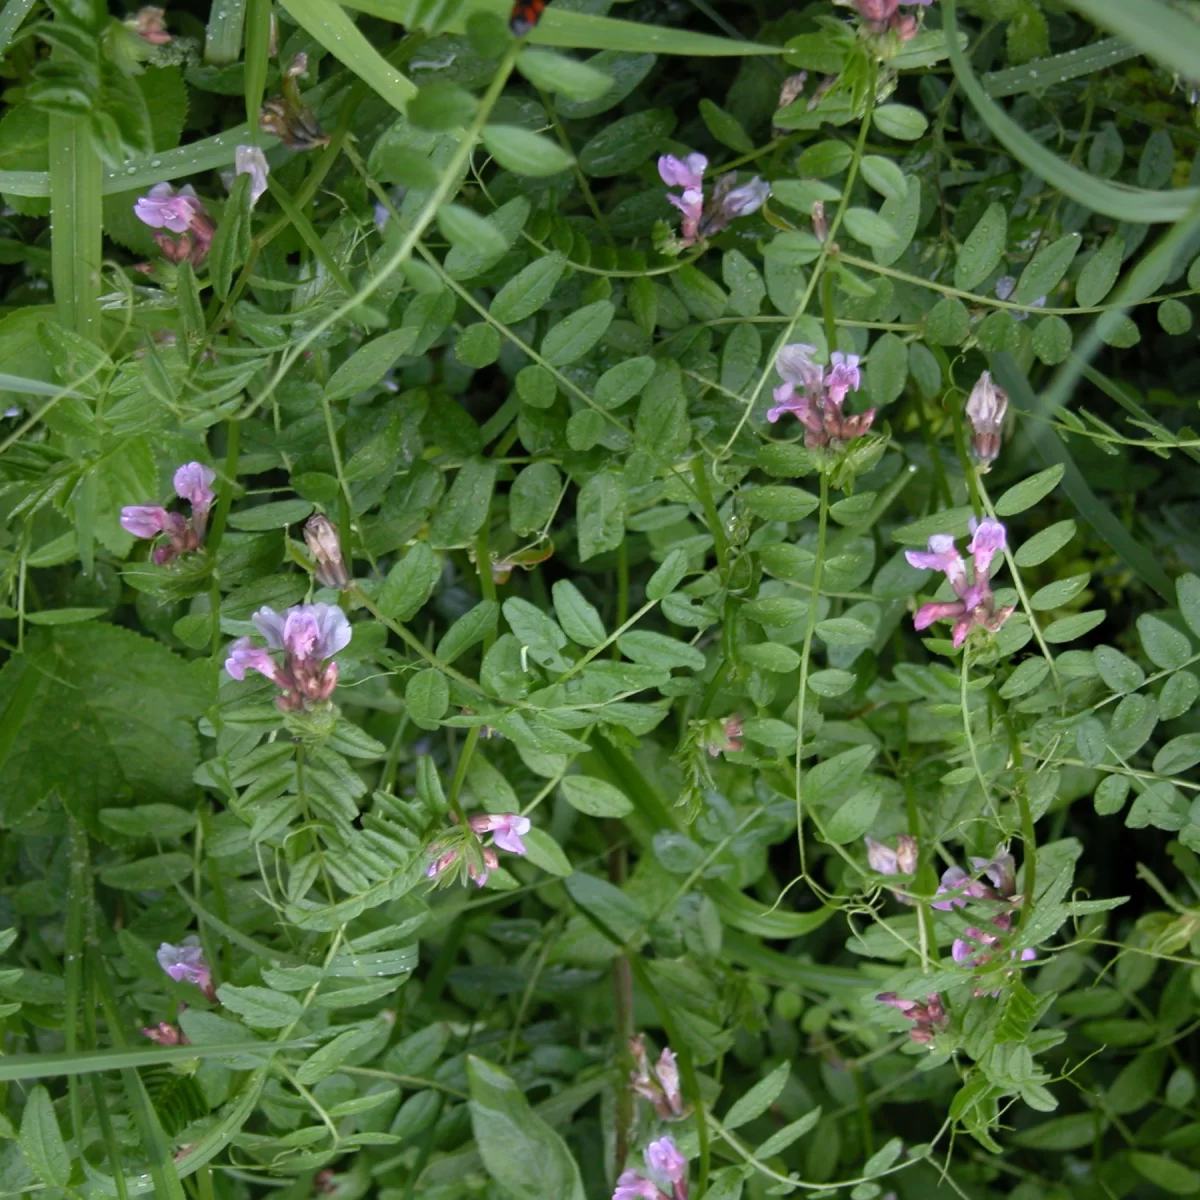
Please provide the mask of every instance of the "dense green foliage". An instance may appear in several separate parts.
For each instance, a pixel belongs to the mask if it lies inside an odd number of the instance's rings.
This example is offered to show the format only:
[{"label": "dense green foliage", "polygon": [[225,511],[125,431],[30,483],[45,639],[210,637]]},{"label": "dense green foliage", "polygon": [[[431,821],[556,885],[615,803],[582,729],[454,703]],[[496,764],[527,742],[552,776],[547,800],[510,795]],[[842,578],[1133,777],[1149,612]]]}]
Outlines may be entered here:
[{"label": "dense green foliage", "polygon": [[526,38],[510,34],[506,0],[234,0],[112,15],[90,0],[6,0],[0,10],[0,512],[0,950],[0,1195],[545,1200],[757,1200],[774,1195],[1044,1200],[1200,1194],[1200,494],[1195,313],[1200,278],[1200,6],[1193,0],[828,0],[810,4],[555,0]]}]

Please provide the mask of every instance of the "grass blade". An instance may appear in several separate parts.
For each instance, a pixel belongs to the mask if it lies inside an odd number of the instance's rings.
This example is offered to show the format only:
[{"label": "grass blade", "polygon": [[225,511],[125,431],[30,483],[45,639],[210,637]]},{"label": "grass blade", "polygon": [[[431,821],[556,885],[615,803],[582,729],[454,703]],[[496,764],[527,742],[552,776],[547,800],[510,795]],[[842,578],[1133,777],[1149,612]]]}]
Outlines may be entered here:
[{"label": "grass blade", "polygon": [[982,76],[980,81],[986,94],[994,99],[1030,92],[1038,92],[1058,84],[1103,70],[1139,56],[1140,51],[1120,38],[1112,37],[1047,58],[1037,59],[1030,63],[1003,69]]},{"label": "grass blade", "polygon": [[110,1049],[42,1054],[22,1054],[6,1056],[0,1059],[0,1083],[94,1073],[191,1061],[204,1058],[219,1059],[259,1054],[270,1056],[280,1051],[310,1046],[308,1042],[301,1040],[286,1042],[243,1042],[197,1046],[163,1047],[139,1049]]},{"label": "grass blade", "polygon": [[1141,52],[1189,78],[1195,77],[1200,59],[1200,23],[1156,0],[1137,0],[1136,4],[1125,0],[1069,0],[1070,4],[1099,25],[1122,37]]},{"label": "grass blade", "polygon": [[226,65],[237,61],[240,55],[247,0],[218,0],[212,7],[206,30],[204,58],[206,63],[214,65]]},{"label": "grass blade", "polygon": [[[699,57],[778,55],[781,51],[779,47],[621,20],[562,10],[550,6],[526,40],[530,44],[558,47],[681,55]],[[407,26],[415,23],[421,0],[346,0],[347,6]],[[465,29],[468,16],[473,12],[489,12],[507,19],[511,10],[510,0],[466,0],[463,11],[446,25],[447,32],[462,33]]]},{"label": "grass blade", "polygon": [[333,0],[283,0],[283,6],[296,21],[326,49],[367,83],[385,100],[400,112],[405,110],[408,102],[416,93],[417,87],[386,61],[359,30],[345,10]]},{"label": "grass blade", "polygon": [[271,18],[270,0],[249,0],[246,19],[244,79],[247,121],[253,127],[257,126],[259,112],[262,105],[268,71]]},{"label": "grass blade", "polygon": [[1159,192],[1117,186],[1097,179],[1067,163],[1028,134],[988,97],[959,45],[955,0],[945,0],[943,8],[948,53],[956,77],[981,118],[997,139],[1024,165],[1067,196],[1095,212],[1118,219],[1141,223],[1173,222],[1183,217],[1200,198],[1200,189],[1193,188]]},{"label": "grass blade", "polygon": [[98,343],[100,337],[100,280],[102,253],[101,161],[94,148],[86,119],[52,112],[49,124],[52,281],[59,320],[66,328]]},{"label": "grass blade", "polygon": [[0,58],[4,55],[17,31],[34,6],[35,0],[8,0],[0,14]]},{"label": "grass blade", "polygon": [[1024,423],[1024,430],[1047,465],[1061,464],[1065,471],[1060,485],[1082,517],[1140,579],[1172,606],[1175,602],[1174,586],[1151,550],[1138,542],[1092,489],[1075,462],[1067,447],[1045,419],[1049,406],[1047,396],[1039,400],[1020,367],[1007,353],[992,355],[992,371],[1014,408],[1034,418]]}]

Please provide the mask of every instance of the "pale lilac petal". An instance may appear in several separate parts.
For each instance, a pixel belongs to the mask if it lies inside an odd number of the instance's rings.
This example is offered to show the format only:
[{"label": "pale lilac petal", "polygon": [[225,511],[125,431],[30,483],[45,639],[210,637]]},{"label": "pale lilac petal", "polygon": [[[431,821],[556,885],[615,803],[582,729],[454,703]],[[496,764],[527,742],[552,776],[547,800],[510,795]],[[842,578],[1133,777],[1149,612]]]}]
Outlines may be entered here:
[{"label": "pale lilac petal", "polygon": [[251,178],[250,192],[252,208],[268,189],[267,177],[270,169],[262,149],[256,146],[240,145],[235,150],[235,175],[248,174]]},{"label": "pale lilac petal", "polygon": [[884,844],[868,836],[864,838],[867,849],[867,857],[868,863],[873,870],[880,874],[891,875],[897,874],[899,870],[896,851]]},{"label": "pale lilac petal", "polygon": [[726,221],[739,217],[751,214],[761,208],[770,194],[770,184],[760,178],[756,177],[747,183],[731,190],[725,194],[721,201],[721,214]]},{"label": "pale lilac petal", "polygon": [[120,523],[127,532],[138,538],[152,538],[165,530],[170,524],[170,515],[164,508],[157,506],[126,506],[121,510]]},{"label": "pale lilac petal", "polygon": [[283,636],[285,624],[285,615],[276,612],[268,606],[264,606],[252,615],[251,620],[265,639],[270,648],[280,650],[284,648]]},{"label": "pale lilac petal", "polygon": [[664,1177],[674,1184],[683,1180],[687,1174],[687,1160],[679,1150],[673,1138],[667,1136],[650,1143],[644,1153],[647,1165],[651,1171]]},{"label": "pale lilac petal", "polygon": [[177,495],[181,498],[189,501],[195,511],[207,512],[215,497],[211,487],[215,479],[215,472],[209,467],[197,462],[183,464],[174,474],[173,483]]},{"label": "pale lilac petal", "polygon": [[280,687],[288,687],[288,681],[267,650],[253,645],[249,638],[241,638],[230,645],[225,664],[226,671],[234,680],[243,681],[247,670],[256,671]]},{"label": "pale lilac petal", "polygon": [[851,391],[857,391],[861,385],[860,360],[857,355],[848,355],[836,350],[831,356],[831,368],[824,382],[830,398],[834,403],[840,406],[844,401],[846,394]]},{"label": "pale lilac petal", "polygon": [[528,833],[532,825],[528,818],[517,814],[505,814],[504,819],[493,826],[493,841],[498,848],[517,855],[524,855],[527,850],[520,836]]},{"label": "pale lilac petal", "polygon": [[819,386],[823,373],[821,369],[813,360],[817,347],[801,343],[792,343],[782,347],[776,357],[775,364],[776,370],[782,379],[791,384],[809,390],[815,390],[815,386]]},{"label": "pale lilac petal", "polygon": [[312,606],[317,620],[319,631],[319,647],[322,659],[329,659],[346,647],[352,638],[352,628],[345,614],[339,606],[318,604]]},{"label": "pale lilac petal", "polygon": [[973,536],[969,549],[974,561],[976,572],[976,583],[988,576],[993,557],[1006,547],[1006,528],[1001,522],[989,518],[977,523],[973,517],[969,525]]},{"label": "pale lilac petal", "polygon": [[696,153],[688,155],[682,160],[672,155],[662,155],[658,161],[658,170],[661,178],[668,186],[697,190],[702,188],[702,179],[708,165],[708,159],[703,155]]}]

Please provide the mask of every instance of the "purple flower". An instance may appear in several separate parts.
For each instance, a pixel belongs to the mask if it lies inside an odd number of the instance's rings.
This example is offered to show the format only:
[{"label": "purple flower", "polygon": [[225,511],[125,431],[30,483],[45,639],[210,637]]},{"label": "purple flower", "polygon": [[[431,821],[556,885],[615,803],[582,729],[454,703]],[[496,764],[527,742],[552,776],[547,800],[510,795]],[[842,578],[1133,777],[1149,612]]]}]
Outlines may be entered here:
[{"label": "purple flower", "polygon": [[211,1000],[215,1001],[215,991],[213,987],[211,971],[198,938],[194,935],[188,935],[179,946],[163,942],[160,946],[156,955],[159,966],[175,981],[195,984]]},{"label": "purple flower", "polygon": [[823,369],[813,361],[812,357],[816,352],[816,347],[801,343],[792,343],[781,348],[777,355],[775,364],[776,370],[785,383],[812,393],[819,391],[823,382]]},{"label": "purple flower", "polygon": [[251,177],[250,193],[252,208],[268,189],[267,177],[270,169],[262,149],[251,145],[239,145],[235,152],[235,176],[245,174]]},{"label": "purple flower", "polygon": [[958,551],[953,537],[949,535],[937,534],[929,537],[926,551],[907,551],[905,556],[910,565],[917,569],[939,571],[946,575],[955,592],[961,595],[966,586],[966,570],[964,561]]},{"label": "purple flower", "polygon": [[647,1056],[643,1034],[639,1034],[630,1039],[629,1050],[636,1068],[630,1074],[630,1083],[633,1090],[653,1104],[659,1117],[666,1120],[678,1119],[684,1112],[676,1056],[668,1047],[663,1049],[652,1072]]},{"label": "purple flower", "polygon": [[667,1136],[650,1143],[644,1153],[646,1163],[651,1172],[664,1177],[673,1184],[681,1182],[687,1175],[687,1160],[679,1150],[673,1138]]},{"label": "purple flower", "polygon": [[161,1022],[154,1026],[144,1027],[141,1030],[142,1035],[158,1044],[166,1046],[173,1046],[189,1044],[177,1026],[167,1022]]},{"label": "purple flower", "polygon": [[1005,849],[1000,849],[991,860],[972,856],[969,860],[974,871],[981,872],[991,880],[1001,897],[1010,898],[1016,893],[1016,869],[1014,856]]},{"label": "purple flower", "polygon": [[1002,301],[1007,301],[1014,291],[1017,285],[1017,279],[1013,276],[1005,276],[998,278],[994,287],[995,295]]},{"label": "purple flower", "polygon": [[212,469],[197,462],[190,462],[177,469],[173,478],[173,484],[177,495],[191,504],[194,522],[197,517],[206,517],[215,497],[211,488],[216,476]]},{"label": "purple flower", "polygon": [[532,825],[528,818],[518,814],[507,813],[505,814],[477,814],[469,819],[470,828],[477,834],[492,832],[494,843],[498,848],[517,855],[524,855],[527,849],[521,839],[521,835],[528,834]]},{"label": "purple flower", "polygon": [[334,605],[297,605],[280,614],[265,606],[251,617],[271,650],[283,650],[285,657],[284,665],[276,664],[266,650],[256,649],[246,637],[231,645],[225,668],[232,678],[242,680],[247,669],[257,670],[281,688],[282,695],[276,698],[276,706],[283,712],[300,711],[311,703],[322,704],[332,696],[338,677],[338,664],[331,658],[349,643],[352,631],[345,614]]},{"label": "purple flower", "polygon": [[743,749],[743,716],[736,713],[719,722],[709,722],[707,734],[703,743],[710,757],[717,757],[723,753],[738,752]]},{"label": "purple flower", "polygon": [[998,457],[1001,446],[1002,427],[1008,404],[1007,394],[993,382],[990,372],[985,370],[973,387],[964,410],[973,430],[972,455],[984,470]]},{"label": "purple flower", "polygon": [[858,364],[860,360],[857,355],[848,355],[836,350],[831,356],[831,367],[825,379],[825,384],[829,401],[840,407],[849,391],[857,391],[861,385],[861,377]]},{"label": "purple flower", "polygon": [[876,1000],[897,1009],[914,1024],[910,1031],[910,1038],[917,1043],[929,1043],[947,1024],[949,1020],[939,993],[928,994],[923,1002],[900,997],[895,992],[876,995]]},{"label": "purple flower", "polygon": [[756,176],[747,183],[725,193],[721,201],[720,213],[726,223],[735,218],[751,214],[761,208],[770,194],[770,184]]},{"label": "purple flower", "polygon": [[620,1176],[613,1194],[613,1200],[661,1200],[662,1194],[656,1186],[637,1172],[632,1170],[626,1170]]},{"label": "purple flower", "polygon": [[151,538],[167,530],[175,514],[170,514],[164,508],[157,506],[124,506],[121,512],[120,523],[125,530],[136,538]]},{"label": "purple flower", "polygon": [[708,165],[708,160],[704,155],[697,153],[687,155],[683,160],[671,155],[662,155],[658,161],[658,171],[664,183],[671,187],[676,187],[686,190],[700,190],[703,186],[703,177]]},{"label": "purple flower", "polygon": [[254,613],[251,618],[271,649],[283,649],[290,658],[303,663],[323,663],[344,648],[351,639],[351,627],[344,613],[336,606],[321,604],[294,606],[281,615],[266,605]]},{"label": "purple flower", "polygon": [[234,679],[240,682],[244,680],[246,671],[251,670],[258,672],[281,688],[289,688],[290,682],[287,676],[271,657],[267,650],[253,646],[250,638],[244,637],[236,641],[230,646],[225,665],[226,672]]},{"label": "purple flower", "polygon": [[206,210],[190,184],[177,191],[170,184],[164,182],[154,186],[147,195],[138,198],[134,206],[136,217],[148,226],[157,229],[166,229],[178,235],[188,231],[194,221],[201,217],[207,218]]},{"label": "purple flower", "polygon": [[425,878],[435,879],[449,869],[457,859],[459,852],[457,848],[453,848],[438,854],[425,871]]},{"label": "purple flower", "polygon": [[987,898],[992,895],[991,890],[979,880],[972,878],[962,867],[952,866],[943,873],[937,893],[939,895],[953,893],[950,899],[932,903],[933,908],[944,911],[965,907],[968,898],[979,899]]},{"label": "purple flower", "polygon": [[1006,547],[1006,529],[999,521],[990,518],[978,523],[973,517],[968,525],[973,536],[969,549],[974,561],[975,573],[975,582],[977,587],[987,582],[993,557]]}]

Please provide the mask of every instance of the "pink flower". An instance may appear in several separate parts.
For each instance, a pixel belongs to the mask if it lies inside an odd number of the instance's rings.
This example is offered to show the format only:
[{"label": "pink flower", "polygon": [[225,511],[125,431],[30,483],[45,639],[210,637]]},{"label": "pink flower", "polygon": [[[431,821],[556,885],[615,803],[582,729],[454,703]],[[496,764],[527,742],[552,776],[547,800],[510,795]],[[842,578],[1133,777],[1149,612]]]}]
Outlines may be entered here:
[{"label": "pink flower", "polygon": [[159,966],[176,982],[189,982],[199,987],[209,1000],[215,1002],[215,990],[213,986],[211,972],[198,938],[194,935],[188,935],[179,946],[163,942],[156,955]]},{"label": "pink flower", "polygon": [[285,661],[281,668],[265,650],[256,649],[248,638],[240,639],[231,646],[225,668],[232,677],[241,681],[247,669],[255,670],[272,680],[283,692],[275,701],[281,711],[290,712],[326,702],[335,690],[339,667],[331,658],[350,642],[352,631],[344,613],[334,605],[296,605],[282,615],[265,606],[253,614],[252,620],[266,640],[269,649],[284,651]]},{"label": "pink flower", "polygon": [[858,364],[860,360],[857,355],[848,355],[836,350],[831,356],[831,367],[826,378],[825,383],[829,400],[840,407],[849,391],[857,391],[862,383]]},{"label": "pink flower", "polygon": [[337,527],[322,514],[314,514],[305,524],[303,533],[306,544],[316,561],[316,578],[323,586],[341,590],[348,588],[352,581],[342,553]]},{"label": "pink flower", "polygon": [[451,867],[458,857],[458,848],[453,848],[439,854],[430,864],[425,873],[426,878],[435,879]]},{"label": "pink flower", "polygon": [[168,1046],[184,1045],[189,1044],[187,1040],[176,1026],[167,1022],[161,1022],[154,1026],[143,1027],[141,1031],[142,1035],[161,1045]]},{"label": "pink flower", "polygon": [[136,538],[153,538],[168,528],[175,514],[170,514],[164,508],[157,506],[126,506],[121,510],[120,523],[125,530]]},{"label": "pink flower", "polygon": [[613,1194],[613,1200],[661,1200],[662,1194],[656,1186],[637,1172],[632,1170],[626,1170],[620,1176]]},{"label": "pink flower", "polygon": [[676,187],[686,190],[700,190],[703,186],[703,177],[708,165],[708,160],[704,155],[697,153],[687,155],[683,160],[671,155],[662,155],[658,161],[658,171],[664,183],[671,187]]},{"label": "pink flower", "polygon": [[178,192],[168,182],[154,185],[146,196],[139,197],[135,203],[135,216],[150,228],[163,229],[179,234],[188,230],[198,217],[207,217],[206,211],[191,185],[187,185]]},{"label": "pink flower", "polygon": [[703,744],[710,757],[717,757],[723,753],[736,752],[743,750],[743,719],[741,714],[733,714],[719,722],[706,722]]},{"label": "pink flower", "polygon": [[303,663],[322,663],[343,649],[351,641],[352,631],[344,612],[336,606],[323,604],[293,606],[281,615],[266,605],[254,613],[251,619],[272,649],[283,649],[290,658]]},{"label": "pink flower", "polygon": [[655,1066],[655,1073],[662,1088],[665,1101],[672,1112],[677,1114],[682,1113],[683,1108],[676,1054],[668,1047],[664,1047]]},{"label": "pink flower", "polygon": [[165,9],[148,6],[139,9],[137,13],[125,20],[125,26],[148,43],[154,45],[164,45],[172,42],[172,37],[165,27]]},{"label": "pink flower", "polygon": [[979,523],[972,517],[969,526],[973,536],[969,549],[974,561],[975,573],[975,583],[977,587],[987,582],[993,557],[1006,547],[1006,529],[1000,522],[989,518]]},{"label": "pink flower", "polygon": [[507,814],[476,814],[469,819],[469,825],[476,834],[493,833],[493,842],[498,848],[517,855],[525,855],[526,848],[520,837],[530,831],[531,823],[528,818],[518,814]]},{"label": "pink flower", "polygon": [[957,549],[953,536],[942,534],[934,534],[928,540],[926,551],[907,551],[905,556],[910,565],[920,570],[934,570],[944,573],[956,592],[961,594],[966,585],[966,571],[965,564]]},{"label": "pink flower", "polygon": [[681,1182],[687,1175],[687,1160],[679,1150],[673,1138],[667,1136],[650,1143],[644,1153],[645,1160],[650,1171],[655,1174],[664,1177],[673,1184]]},{"label": "pink flower", "polygon": [[206,516],[215,498],[211,485],[215,479],[215,473],[212,469],[197,462],[190,462],[177,469],[173,479],[174,488],[178,496],[191,504],[194,522],[198,516]]},{"label": "pink flower", "polygon": [[895,1008],[904,1014],[914,1024],[909,1034],[912,1040],[919,1043],[927,1043],[933,1040],[940,1031],[946,1027],[949,1020],[939,993],[926,995],[924,1002],[900,997],[895,993],[884,993],[876,996],[877,1001]]},{"label": "pink flower", "polygon": [[225,665],[226,672],[234,679],[240,682],[244,680],[246,671],[251,670],[258,672],[281,688],[289,688],[291,681],[271,657],[267,650],[253,646],[250,638],[244,637],[236,641],[230,646]]}]

